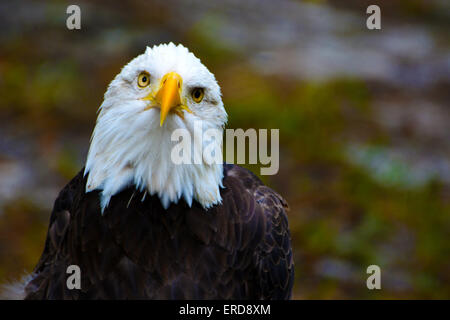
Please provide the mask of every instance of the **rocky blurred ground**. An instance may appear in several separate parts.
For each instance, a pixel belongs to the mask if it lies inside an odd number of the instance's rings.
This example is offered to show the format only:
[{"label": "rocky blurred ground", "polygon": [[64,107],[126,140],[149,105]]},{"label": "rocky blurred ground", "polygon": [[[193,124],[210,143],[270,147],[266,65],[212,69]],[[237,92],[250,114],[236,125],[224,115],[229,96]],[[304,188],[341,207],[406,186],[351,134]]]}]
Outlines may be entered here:
[{"label": "rocky blurred ground", "polygon": [[[42,250],[50,210],[57,193],[83,165],[98,108],[107,85],[123,65],[150,45],[171,41],[184,43],[210,68],[222,86],[224,101],[230,116],[229,128],[279,128],[281,143],[280,173],[276,176],[261,178],[287,198],[291,208],[289,215],[296,261],[295,298],[450,298],[450,241],[450,95],[449,4],[445,1],[392,1],[382,3],[382,31],[368,31],[365,26],[367,1],[200,1],[134,1],[125,2],[78,1],[82,11],[82,30],[70,31],[65,28],[66,1],[25,1],[0,3],[0,270],[0,281],[13,278],[32,269]],[[382,267],[382,291],[372,292],[365,287],[366,269],[371,263]]]}]

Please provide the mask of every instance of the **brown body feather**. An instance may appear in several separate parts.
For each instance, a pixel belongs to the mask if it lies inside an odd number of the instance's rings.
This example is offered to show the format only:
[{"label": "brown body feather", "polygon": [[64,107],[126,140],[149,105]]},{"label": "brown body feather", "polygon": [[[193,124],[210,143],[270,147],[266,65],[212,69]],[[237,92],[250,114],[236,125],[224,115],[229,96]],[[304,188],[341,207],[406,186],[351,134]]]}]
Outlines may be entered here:
[{"label": "brown body feather", "polygon": [[[81,172],[63,189],[56,200],[51,217],[45,248],[40,260],[34,271],[33,279],[26,287],[26,299],[290,299],[293,282],[294,267],[286,212],[287,204],[277,193],[262,184],[260,180],[250,172],[240,167],[227,164],[224,168],[224,187],[221,191],[223,203],[206,211],[195,201],[190,209],[183,200],[164,210],[156,196],[145,196],[131,187],[114,196],[102,216],[100,212],[98,191],[85,193],[86,180]],[[81,289],[70,290],[66,287],[67,267],[74,264],[81,268]]]}]

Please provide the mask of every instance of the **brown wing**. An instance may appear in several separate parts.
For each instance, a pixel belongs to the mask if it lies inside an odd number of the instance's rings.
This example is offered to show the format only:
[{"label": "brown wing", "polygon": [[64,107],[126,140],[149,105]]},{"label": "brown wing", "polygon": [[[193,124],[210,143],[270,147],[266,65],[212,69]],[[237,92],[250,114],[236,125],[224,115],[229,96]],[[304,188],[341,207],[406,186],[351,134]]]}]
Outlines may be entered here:
[{"label": "brown wing", "polygon": [[72,298],[71,292],[64,291],[64,287],[66,282],[66,269],[69,264],[67,257],[67,248],[64,244],[66,239],[71,217],[70,211],[77,191],[82,182],[82,177],[79,173],[60,193],[57,198],[51,215],[47,237],[43,253],[38,263],[33,272],[32,279],[25,288],[26,299],[49,299],[53,298],[66,299]]},{"label": "brown wing", "polygon": [[[203,210],[196,202],[190,208],[183,200],[164,211],[157,197],[147,196],[131,187],[112,198],[103,215],[99,211],[99,192],[85,193],[85,180],[81,172],[62,190],[55,203],[50,222],[45,248],[40,260],[34,271],[34,278],[26,287],[27,299],[185,299],[285,299],[290,297],[293,279],[293,263],[284,200],[247,170],[233,165],[224,165],[224,187],[221,191],[223,203],[207,211]],[[69,290],[66,285],[68,265],[77,264],[81,270],[81,289]]]},{"label": "brown wing", "polygon": [[249,214],[261,217],[264,228],[263,235],[257,244],[254,256],[254,261],[259,283],[258,294],[258,299],[274,299],[279,300],[291,298],[294,276],[294,268],[293,257],[286,211],[288,208],[286,201],[277,193],[263,184],[254,174],[247,170],[235,165],[227,165],[229,169],[227,174],[238,180],[235,184],[242,183],[245,190],[250,196],[245,197],[241,196],[236,197],[248,202],[250,207]]}]

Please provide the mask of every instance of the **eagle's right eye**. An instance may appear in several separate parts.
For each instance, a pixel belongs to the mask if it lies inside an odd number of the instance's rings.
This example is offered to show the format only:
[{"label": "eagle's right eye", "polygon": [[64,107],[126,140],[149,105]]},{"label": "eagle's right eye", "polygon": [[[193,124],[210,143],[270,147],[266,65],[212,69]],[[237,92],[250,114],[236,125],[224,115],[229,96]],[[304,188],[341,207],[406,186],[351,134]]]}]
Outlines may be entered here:
[{"label": "eagle's right eye", "polygon": [[150,83],[150,77],[148,73],[146,72],[141,72],[138,77],[138,86],[141,88],[147,87]]}]

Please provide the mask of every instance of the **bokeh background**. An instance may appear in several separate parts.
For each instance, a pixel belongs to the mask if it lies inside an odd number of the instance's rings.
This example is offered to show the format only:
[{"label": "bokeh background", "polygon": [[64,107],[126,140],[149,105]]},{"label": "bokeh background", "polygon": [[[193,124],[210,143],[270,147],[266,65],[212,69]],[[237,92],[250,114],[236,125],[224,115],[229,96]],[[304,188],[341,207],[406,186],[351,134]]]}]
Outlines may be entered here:
[{"label": "bokeh background", "polygon": [[[1,1],[0,7],[0,284],[32,270],[42,252],[51,208],[59,191],[83,166],[96,116],[107,85],[128,61],[145,50],[145,46],[171,41],[188,46],[216,76],[222,88],[225,105],[229,114],[229,128],[280,128],[280,170],[277,176],[263,176],[263,180],[282,194],[290,204],[289,218],[296,263],[294,299],[450,298],[450,52],[449,48],[450,6],[446,0],[376,1],[339,0],[307,1],[238,1],[80,1],[82,29],[70,32],[66,27],[66,7],[74,1]],[[381,7],[383,29],[371,31],[366,28],[366,6],[375,3]],[[366,289],[366,268],[373,263],[382,268],[382,290]]]}]

